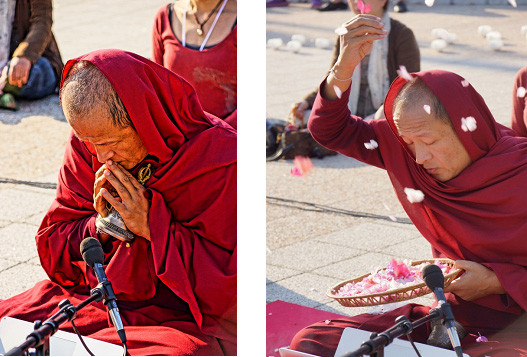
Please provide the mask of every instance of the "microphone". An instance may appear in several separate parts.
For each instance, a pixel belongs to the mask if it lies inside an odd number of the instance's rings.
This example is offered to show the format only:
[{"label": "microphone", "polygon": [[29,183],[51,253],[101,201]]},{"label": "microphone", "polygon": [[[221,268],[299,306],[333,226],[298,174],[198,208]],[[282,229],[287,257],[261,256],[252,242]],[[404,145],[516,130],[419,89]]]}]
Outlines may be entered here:
[{"label": "microphone", "polygon": [[89,266],[93,268],[99,284],[102,285],[104,298],[103,302],[107,307],[112,321],[116,329],[120,339],[124,345],[127,341],[124,328],[116,301],[116,297],[110,282],[106,277],[103,266],[104,258],[104,253],[101,244],[96,238],[88,237],[83,240],[80,245],[80,249],[83,259]]},{"label": "microphone", "polygon": [[451,343],[454,350],[459,357],[463,356],[459,338],[455,324],[455,320],[449,303],[447,303],[443,292],[444,284],[444,276],[440,267],[434,264],[430,264],[423,269],[422,274],[423,279],[428,288],[433,292],[444,315],[445,323],[450,340]]}]

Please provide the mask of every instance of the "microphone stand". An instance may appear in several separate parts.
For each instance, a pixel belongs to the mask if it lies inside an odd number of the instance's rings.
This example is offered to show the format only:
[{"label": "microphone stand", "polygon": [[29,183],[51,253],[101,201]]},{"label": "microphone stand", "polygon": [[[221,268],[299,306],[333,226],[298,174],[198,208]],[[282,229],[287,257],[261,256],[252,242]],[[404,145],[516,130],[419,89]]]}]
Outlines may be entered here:
[{"label": "microphone stand", "polygon": [[95,288],[90,291],[90,297],[80,303],[75,308],[67,298],[63,300],[58,304],[60,310],[43,323],[39,320],[35,321],[35,330],[27,336],[26,341],[17,347],[15,347],[8,351],[5,355],[10,356],[17,356],[28,355],[27,352],[30,348],[35,348],[34,356],[49,356],[49,337],[53,335],[58,329],[60,325],[75,318],[77,312],[93,301],[98,302],[109,296],[103,284],[98,284]]},{"label": "microphone stand", "polygon": [[410,334],[414,328],[418,327],[428,322],[442,317],[444,314],[441,308],[437,306],[437,308],[432,309],[428,315],[413,322],[410,322],[407,317],[403,315],[398,317],[395,325],[384,331],[379,334],[374,331],[370,336],[370,340],[363,342],[361,346],[354,351],[346,353],[341,357],[357,357],[365,355],[369,355],[375,357],[384,357],[384,348],[390,344],[394,339],[404,335]]}]

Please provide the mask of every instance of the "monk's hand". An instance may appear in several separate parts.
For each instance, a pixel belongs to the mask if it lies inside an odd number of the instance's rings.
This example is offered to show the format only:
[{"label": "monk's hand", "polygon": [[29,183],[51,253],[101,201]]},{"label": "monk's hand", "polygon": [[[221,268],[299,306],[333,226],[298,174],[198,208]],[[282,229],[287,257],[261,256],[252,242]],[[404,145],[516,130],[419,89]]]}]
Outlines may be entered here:
[{"label": "monk's hand", "polygon": [[31,61],[24,57],[14,57],[10,63],[8,75],[9,83],[10,83],[16,86],[21,87],[26,84],[28,80],[31,67]]},{"label": "monk's hand", "polygon": [[107,216],[109,212],[106,206],[106,201],[100,191],[104,187],[108,189],[109,183],[104,173],[107,168],[106,164],[103,164],[98,170],[95,174],[94,191],[93,195],[94,205],[95,210],[103,217]]},{"label": "monk's hand", "polygon": [[326,99],[333,100],[340,97],[340,94],[335,91],[335,86],[338,87],[338,91],[342,93],[348,89],[351,83],[351,78],[355,68],[370,51],[374,41],[384,38],[388,33],[383,29],[384,25],[379,18],[373,15],[365,14],[361,14],[354,17],[340,27],[340,51],[339,56],[323,88],[322,96]]},{"label": "monk's hand", "polygon": [[120,165],[109,159],[103,174],[108,181],[116,190],[119,197],[113,197],[104,185],[100,190],[100,194],[117,210],[123,219],[126,226],[131,232],[150,241],[150,232],[148,219],[150,204],[145,194],[146,189],[126,170]]},{"label": "monk's hand", "polygon": [[455,267],[466,271],[458,278],[451,283],[448,287],[443,290],[446,292],[450,292],[455,294],[464,300],[471,301],[492,294],[504,294],[505,292],[495,273],[483,265],[472,261],[462,260],[457,260],[455,263]]}]

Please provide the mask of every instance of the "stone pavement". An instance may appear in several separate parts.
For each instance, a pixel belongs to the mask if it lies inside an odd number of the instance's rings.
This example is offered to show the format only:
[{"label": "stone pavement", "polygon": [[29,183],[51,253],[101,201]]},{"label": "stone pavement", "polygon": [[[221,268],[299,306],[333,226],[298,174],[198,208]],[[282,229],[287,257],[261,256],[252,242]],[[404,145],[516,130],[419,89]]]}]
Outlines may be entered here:
[{"label": "stone pavement", "polygon": [[[315,167],[308,176],[300,178],[290,175],[291,160],[266,163],[267,219],[267,248],[266,261],[267,303],[278,299],[306,306],[351,315],[363,312],[370,309],[344,307],[326,297],[326,290],[337,283],[369,272],[374,266],[387,264],[391,258],[424,259],[431,257],[430,246],[408,219],[396,198],[387,175],[382,170],[362,164],[355,160],[340,155],[313,161]],[[508,126],[510,122],[512,84],[515,72],[527,64],[527,41],[520,33],[521,25],[527,25],[527,3],[523,2],[515,9],[508,5],[443,5],[438,2],[431,8],[413,1],[407,14],[389,14],[414,30],[421,52],[421,68],[450,70],[464,76],[482,95],[497,120]],[[333,49],[319,49],[314,46],[315,38],[326,38],[333,44],[335,36],[333,30],[350,17],[352,12],[342,11],[321,13],[310,9],[308,4],[297,3],[288,7],[267,9],[267,38],[281,38],[286,44],[294,33],[308,37],[308,43],[297,53],[292,53],[283,48],[276,50],[267,48],[267,117],[285,119],[292,105],[318,86],[329,67]],[[431,30],[440,27],[457,34],[458,41],[441,54],[430,48]],[[501,51],[493,52],[477,33],[478,25],[490,25],[502,34],[505,45]],[[383,216],[383,218],[360,218],[363,213]],[[432,298],[428,296],[416,300],[421,303],[431,302]],[[396,216],[397,222],[391,221],[387,216]]]},{"label": "stone pavement", "polygon": [[[59,104],[58,96],[54,95],[36,102],[22,102],[20,112],[0,111],[0,220],[0,299],[6,299],[31,287],[46,276],[40,265],[36,250],[34,238],[41,221],[56,194],[54,189],[32,186],[21,183],[6,183],[7,179],[37,183],[56,184],[66,142],[70,131]],[[53,29],[64,61],[96,49],[105,48],[118,48],[132,51],[147,57],[151,57],[151,30],[155,13],[168,0],[151,0],[147,1],[135,0],[85,0],[81,1],[55,0]]]}]

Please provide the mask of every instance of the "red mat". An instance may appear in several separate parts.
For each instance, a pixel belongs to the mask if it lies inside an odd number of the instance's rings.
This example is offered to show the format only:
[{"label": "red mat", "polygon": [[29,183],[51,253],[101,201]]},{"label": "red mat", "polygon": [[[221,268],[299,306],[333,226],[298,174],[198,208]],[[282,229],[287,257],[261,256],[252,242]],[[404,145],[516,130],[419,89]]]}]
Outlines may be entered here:
[{"label": "red mat", "polygon": [[307,307],[278,300],[277,301],[267,304],[266,308],[267,312],[266,325],[266,356],[279,357],[278,348],[289,346],[290,342],[296,333],[303,328],[314,323],[322,320],[339,318],[345,316],[338,314]]}]

